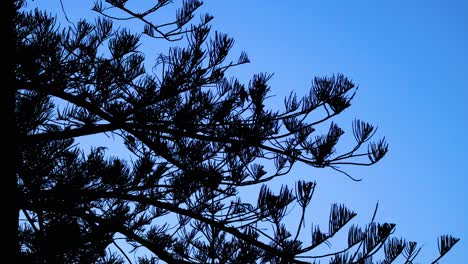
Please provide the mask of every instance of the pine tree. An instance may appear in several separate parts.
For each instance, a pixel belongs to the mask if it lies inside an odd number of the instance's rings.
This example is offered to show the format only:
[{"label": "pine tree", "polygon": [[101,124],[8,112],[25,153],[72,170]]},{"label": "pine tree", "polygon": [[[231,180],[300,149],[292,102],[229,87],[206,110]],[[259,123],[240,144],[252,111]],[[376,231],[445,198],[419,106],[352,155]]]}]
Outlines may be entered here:
[{"label": "pine tree", "polygon": [[[97,1],[93,8],[101,16],[93,22],[82,20],[70,26],[59,25],[54,17],[38,10],[27,11],[19,0],[15,20],[16,58],[14,76],[18,163],[16,167],[16,179],[19,195],[15,218],[20,214],[18,253],[21,261],[40,263],[154,263],[159,260],[169,263],[314,263],[324,259],[334,263],[374,263],[373,256],[381,251],[382,263],[391,263],[397,256],[411,264],[420,249],[416,243],[393,237],[394,224],[371,222],[363,227],[349,226],[347,246],[318,257],[314,252],[347,225],[357,214],[342,205],[332,204],[327,232],[313,226],[310,238],[301,240],[307,209],[316,188],[316,182],[303,180],[274,192],[268,186],[269,180],[287,175],[296,163],[303,163],[315,168],[330,168],[350,177],[342,167],[373,165],[385,156],[389,147],[384,139],[372,141],[376,128],[372,125],[356,119],[353,124],[354,145],[347,151],[337,153],[336,147],[345,132],[332,119],[350,106],[356,90],[354,83],[342,74],[328,77],[316,77],[309,93],[301,98],[292,93],[284,102],[284,110],[270,110],[264,102],[270,94],[269,74],[255,74],[248,84],[226,77],[226,71],[250,61],[245,52],[232,62],[228,55],[234,40],[221,32],[210,33],[211,15],[205,14],[196,19],[195,14],[203,2],[195,0],[184,1],[176,11],[174,21],[156,25],[149,18],[173,5],[171,0],[160,0],[145,11],[134,10],[126,0],[109,0],[104,2]],[[176,46],[165,55],[160,55],[152,71],[148,71],[144,55],[139,49],[141,35],[113,24],[126,19],[118,15],[125,14],[143,24],[145,38],[173,42]],[[77,147],[75,137],[103,134],[121,138],[134,159],[128,160],[106,155],[104,146],[97,146],[88,152]],[[303,213],[296,226],[286,226],[283,218],[294,204]],[[439,239],[441,258],[459,240],[446,234]],[[257,203],[243,201],[240,194],[248,187],[258,187]],[[150,254],[142,254],[133,259],[120,246],[123,242],[134,248],[145,248]],[[315,127],[328,123],[328,132],[322,135],[316,132]],[[324,113],[318,120],[311,120],[310,115]]]}]

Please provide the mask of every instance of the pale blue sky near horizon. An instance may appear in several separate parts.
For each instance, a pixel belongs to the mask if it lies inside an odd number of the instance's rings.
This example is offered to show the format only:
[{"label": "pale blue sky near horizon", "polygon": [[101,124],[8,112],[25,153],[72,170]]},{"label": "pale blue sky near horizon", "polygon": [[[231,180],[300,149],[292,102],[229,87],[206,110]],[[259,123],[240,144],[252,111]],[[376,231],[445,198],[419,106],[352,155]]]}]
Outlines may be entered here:
[{"label": "pale blue sky near horizon", "polygon": [[[333,171],[312,169],[300,165],[294,172],[294,177],[316,180],[319,186],[312,202],[318,211],[328,212],[329,204],[336,202],[345,204],[366,219],[370,218],[376,202],[379,202],[378,220],[397,223],[395,235],[419,242],[423,247],[418,261],[425,263],[437,256],[436,238],[442,234],[451,234],[462,239],[440,263],[468,263],[468,216],[466,203],[468,183],[464,163],[468,161],[466,132],[468,128],[468,85],[465,79],[468,75],[468,2],[453,0],[376,1],[366,0],[295,1],[290,3],[284,1],[206,0],[202,10],[214,15],[213,28],[233,36],[236,42],[232,52],[234,57],[245,50],[253,61],[248,65],[235,68],[228,73],[244,80],[258,72],[275,73],[270,82],[272,93],[277,96],[270,101],[275,105],[293,90],[299,95],[307,93],[313,77],[343,73],[360,86],[352,106],[336,120],[345,131],[351,132],[351,122],[356,117],[379,126],[378,136],[385,136],[390,144],[389,153],[382,161],[372,167],[348,168],[352,175],[363,180],[356,183]],[[89,15],[92,1],[80,1],[62,0],[71,20],[75,21],[84,14]],[[49,1],[36,1],[37,5],[44,7],[53,13],[60,13],[59,0]],[[153,42],[157,52],[158,42]]]}]

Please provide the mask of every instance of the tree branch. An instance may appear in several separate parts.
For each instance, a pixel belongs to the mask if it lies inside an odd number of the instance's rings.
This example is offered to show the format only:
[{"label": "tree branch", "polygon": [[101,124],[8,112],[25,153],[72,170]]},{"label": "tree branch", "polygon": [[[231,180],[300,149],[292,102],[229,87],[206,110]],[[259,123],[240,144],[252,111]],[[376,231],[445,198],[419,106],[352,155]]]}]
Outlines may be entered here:
[{"label": "tree branch", "polygon": [[56,131],[36,134],[23,136],[20,140],[20,144],[31,144],[38,143],[46,141],[61,140],[84,136],[113,131],[122,128],[115,124],[104,124],[102,125],[89,125],[73,129],[65,129],[60,131]]},{"label": "tree branch", "polygon": [[234,236],[252,244],[253,245],[266,251],[282,257],[286,260],[291,261],[294,263],[308,263],[302,261],[296,260],[290,256],[270,246],[252,238],[235,228],[226,226],[221,223],[204,217],[189,210],[178,207],[171,204],[162,202],[144,197],[140,197],[129,195],[123,194],[119,198],[131,201],[139,202],[145,204],[150,204],[157,207],[171,211],[180,215],[184,215],[197,220],[201,221],[205,223],[213,226]]}]

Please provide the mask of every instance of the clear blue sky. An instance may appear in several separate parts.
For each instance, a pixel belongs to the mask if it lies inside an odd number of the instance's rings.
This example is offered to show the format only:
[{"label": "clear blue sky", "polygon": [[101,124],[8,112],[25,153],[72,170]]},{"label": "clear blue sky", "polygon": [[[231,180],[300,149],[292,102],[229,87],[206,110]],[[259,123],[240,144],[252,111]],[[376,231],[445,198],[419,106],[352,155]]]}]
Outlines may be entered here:
[{"label": "clear blue sky", "polygon": [[[314,77],[341,72],[353,79],[360,88],[352,106],[337,120],[346,131],[350,131],[352,118],[358,117],[379,126],[378,136],[386,136],[390,144],[390,152],[384,160],[372,167],[351,169],[352,175],[361,178],[363,182],[355,183],[336,172],[299,167],[292,177],[311,178],[319,183],[313,202],[317,212],[327,213],[329,205],[335,202],[344,203],[362,215],[362,221],[370,218],[376,202],[380,203],[378,219],[397,223],[397,234],[425,245],[418,261],[425,263],[437,255],[436,237],[441,234],[452,234],[462,239],[441,263],[468,263],[467,191],[468,185],[466,167],[468,160],[467,148],[468,110],[467,102],[468,52],[468,2],[460,0],[367,1],[363,0],[295,1],[289,3],[284,1],[206,0],[204,9],[215,15],[214,28],[233,36],[236,41],[233,53],[239,55],[241,50],[247,51],[252,61],[250,65],[229,72],[245,80],[254,73],[267,72],[276,74],[270,84],[278,102],[293,89],[299,94],[306,94]],[[90,6],[78,1],[63,0],[72,21],[86,14]],[[38,3],[56,13],[59,0]]]}]

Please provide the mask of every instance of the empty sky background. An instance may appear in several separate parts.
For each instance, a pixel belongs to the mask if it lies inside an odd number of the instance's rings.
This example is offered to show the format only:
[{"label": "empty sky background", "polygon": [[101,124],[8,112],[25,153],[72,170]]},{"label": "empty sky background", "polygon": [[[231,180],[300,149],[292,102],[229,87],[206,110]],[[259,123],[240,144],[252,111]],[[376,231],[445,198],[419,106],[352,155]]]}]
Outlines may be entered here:
[{"label": "empty sky background", "polygon": [[[312,210],[306,218],[308,222],[316,218],[322,221],[327,217],[330,203],[344,203],[360,215],[359,222],[371,219],[375,203],[379,201],[378,220],[398,223],[395,235],[419,242],[423,247],[418,261],[425,263],[437,256],[437,235],[452,234],[462,239],[440,263],[468,263],[467,188],[467,168],[468,88],[467,82],[468,74],[468,2],[461,0],[427,1],[413,0],[373,1],[369,0],[287,1],[207,0],[203,9],[214,15],[213,28],[233,36],[236,42],[232,54],[236,56],[244,49],[253,61],[249,65],[235,68],[228,73],[245,81],[254,73],[265,72],[276,74],[270,83],[274,97],[270,101],[270,107],[276,107],[292,89],[299,95],[307,94],[313,77],[343,73],[360,85],[353,105],[335,121],[348,133],[344,135],[352,139],[351,122],[355,117],[379,126],[377,137],[385,136],[390,144],[390,151],[382,161],[371,167],[349,168],[353,176],[364,180],[357,183],[333,171],[316,169],[299,166],[289,178],[280,179],[272,184],[292,183],[299,178],[317,181],[318,185],[312,204]],[[64,0],[64,5],[71,20],[89,17],[92,2]],[[142,46],[149,55],[146,59],[153,60],[151,56],[165,50],[163,43],[142,38],[149,43]],[[30,2],[29,7],[37,5],[54,13],[61,13],[59,0]],[[82,139],[83,144],[102,144],[97,141]]]}]

